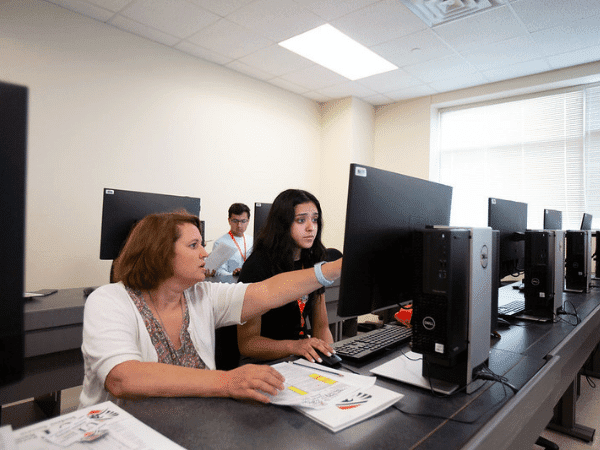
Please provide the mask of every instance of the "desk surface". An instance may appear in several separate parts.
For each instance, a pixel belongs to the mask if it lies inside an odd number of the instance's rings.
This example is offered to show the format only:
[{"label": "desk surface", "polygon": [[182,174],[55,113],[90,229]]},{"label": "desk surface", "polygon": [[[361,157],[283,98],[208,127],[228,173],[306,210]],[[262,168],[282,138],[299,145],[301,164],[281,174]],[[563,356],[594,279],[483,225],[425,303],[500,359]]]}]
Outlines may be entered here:
[{"label": "desk surface", "polygon": [[[565,321],[576,319],[569,317],[559,323],[549,324],[519,322],[509,329],[500,331],[502,338],[492,343],[489,366],[494,372],[506,376],[511,384],[520,389],[517,394],[497,383],[488,382],[478,391],[470,395],[460,393],[450,398],[439,398],[424,390],[381,378],[376,383],[406,395],[396,406],[400,409],[389,408],[377,416],[340,432],[332,433],[290,408],[264,405],[219,398],[204,399],[188,398],[149,399],[125,402],[124,408],[141,420],[187,449],[234,448],[262,448],[284,443],[286,448],[416,448],[423,449],[492,448],[526,448],[533,443],[551,419],[554,407],[599,340],[595,331],[600,324],[600,294],[594,292],[590,294],[565,294],[564,298],[577,308],[582,323],[576,326]],[[369,369],[399,355],[397,350],[379,359],[360,366],[344,363],[360,373],[368,374]]]}]

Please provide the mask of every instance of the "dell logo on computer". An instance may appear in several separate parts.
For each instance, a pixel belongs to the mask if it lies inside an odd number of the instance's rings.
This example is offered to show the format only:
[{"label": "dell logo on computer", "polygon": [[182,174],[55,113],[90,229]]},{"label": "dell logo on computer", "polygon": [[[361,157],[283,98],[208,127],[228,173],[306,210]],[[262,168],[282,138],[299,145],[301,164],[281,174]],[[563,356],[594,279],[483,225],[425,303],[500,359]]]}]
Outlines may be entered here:
[{"label": "dell logo on computer", "polygon": [[436,325],[435,321],[431,316],[427,316],[422,320],[422,324],[424,328],[430,331],[434,329]]}]

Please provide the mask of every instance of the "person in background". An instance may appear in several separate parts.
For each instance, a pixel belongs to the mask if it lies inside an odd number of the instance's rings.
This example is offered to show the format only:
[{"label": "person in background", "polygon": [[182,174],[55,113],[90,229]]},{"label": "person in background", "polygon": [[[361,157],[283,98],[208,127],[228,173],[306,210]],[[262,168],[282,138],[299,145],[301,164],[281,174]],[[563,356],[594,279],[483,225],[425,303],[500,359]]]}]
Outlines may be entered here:
[{"label": "person in background", "polygon": [[[326,250],[321,241],[323,225],[321,206],[315,196],[303,190],[289,189],[279,194],[273,202],[266,222],[256,241],[253,253],[242,267],[239,280],[243,282],[258,282],[275,275],[313,266],[326,260]],[[312,362],[321,360],[316,349],[330,356],[334,351],[330,344],[334,342],[329,328],[323,286],[305,295],[298,297],[296,301],[292,302],[249,320],[243,325],[238,325],[238,346],[242,356],[266,360],[295,355],[303,357]],[[307,319],[311,322],[312,336],[308,335]]]},{"label": "person in background", "polygon": [[252,251],[253,243],[253,237],[244,235],[248,225],[250,217],[250,210],[248,206],[242,203],[233,203],[228,210],[228,220],[231,230],[213,243],[213,251],[220,245],[225,245],[235,249],[233,256],[216,270],[213,275],[221,276],[226,275],[238,276],[242,266]]},{"label": "person in background", "polygon": [[273,277],[263,282],[251,284],[205,283],[205,258],[207,254],[202,244],[199,218],[185,212],[149,214],[135,226],[115,264],[115,283],[99,287],[87,298],[84,309],[82,350],[84,361],[84,381],[79,403],[80,408],[119,398],[189,396],[251,399],[266,403],[270,400],[265,394],[276,395],[283,387],[283,376],[267,365],[246,365],[230,371],[215,370],[215,329],[222,326],[242,323],[318,289],[323,284],[340,276],[341,261]]}]

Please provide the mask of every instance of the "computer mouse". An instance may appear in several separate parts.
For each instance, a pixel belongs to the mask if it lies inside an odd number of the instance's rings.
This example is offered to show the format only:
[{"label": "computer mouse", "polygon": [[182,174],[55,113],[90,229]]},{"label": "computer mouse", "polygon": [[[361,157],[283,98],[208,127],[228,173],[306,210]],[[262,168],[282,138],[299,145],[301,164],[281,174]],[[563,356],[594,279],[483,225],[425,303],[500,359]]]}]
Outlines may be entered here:
[{"label": "computer mouse", "polygon": [[[338,355],[334,354],[333,353],[330,357],[320,351],[316,349],[315,349],[317,353],[322,360],[323,361],[319,364],[322,364],[326,366],[333,367],[337,366],[341,364],[342,360]],[[319,363],[318,359],[316,362]]]}]

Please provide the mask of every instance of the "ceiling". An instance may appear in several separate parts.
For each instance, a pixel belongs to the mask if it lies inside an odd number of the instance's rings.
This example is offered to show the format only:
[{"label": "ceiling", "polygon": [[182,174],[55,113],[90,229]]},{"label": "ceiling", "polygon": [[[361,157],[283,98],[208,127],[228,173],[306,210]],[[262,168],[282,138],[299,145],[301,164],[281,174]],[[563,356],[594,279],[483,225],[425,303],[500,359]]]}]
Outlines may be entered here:
[{"label": "ceiling", "polygon": [[[492,7],[468,16],[432,26],[420,19],[399,0],[46,0],[115,27],[318,101],[355,96],[375,106],[548,71],[600,60],[600,0],[444,0],[445,4],[491,3]],[[397,70],[355,81],[351,81],[281,47],[276,43],[325,23],[329,23],[396,65]],[[412,0],[423,4],[434,0]]]}]

